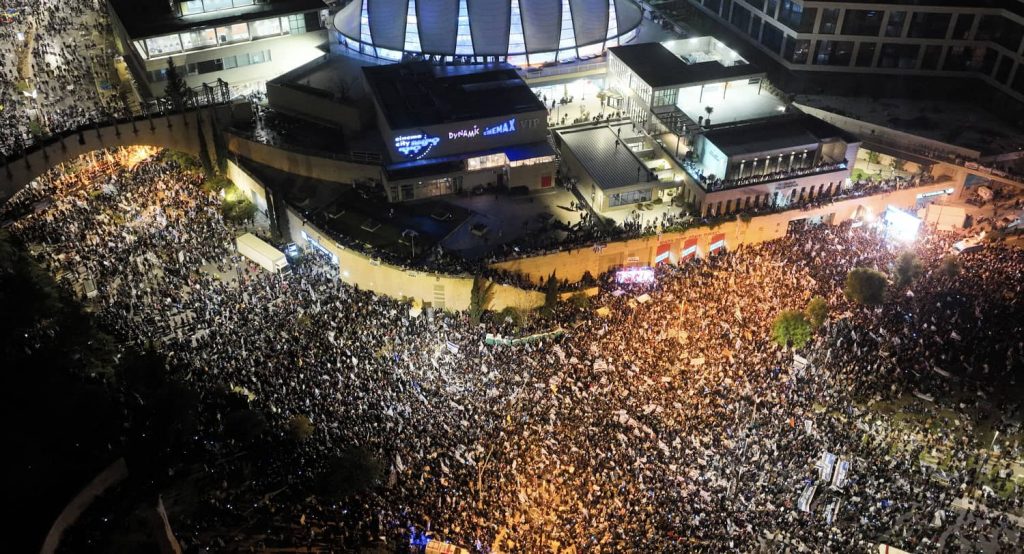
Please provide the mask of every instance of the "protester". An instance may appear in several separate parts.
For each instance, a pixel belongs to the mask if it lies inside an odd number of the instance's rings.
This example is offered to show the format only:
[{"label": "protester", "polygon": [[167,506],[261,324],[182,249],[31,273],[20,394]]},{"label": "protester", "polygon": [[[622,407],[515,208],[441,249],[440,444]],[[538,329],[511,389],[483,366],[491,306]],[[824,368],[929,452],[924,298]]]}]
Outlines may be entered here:
[{"label": "protester", "polygon": [[[478,552],[548,552],[554,544],[580,552],[870,552],[883,542],[914,552],[1019,551],[1019,521],[1002,514],[1021,511],[1022,495],[1014,485],[982,500],[991,511],[955,511],[954,502],[993,484],[985,475],[1020,455],[1020,444],[1004,443],[998,456],[978,430],[1019,431],[1021,398],[999,393],[1020,371],[1024,253],[994,246],[958,257],[959,273],[939,268],[954,237],[926,232],[912,247],[923,262],[924,274],[877,309],[858,306],[844,296],[843,281],[854,266],[890,270],[901,250],[869,227],[819,226],[712,258],[657,270],[654,285],[618,285],[607,275],[594,302],[609,309],[607,318],[563,304],[551,320],[527,324],[524,334],[565,323],[564,337],[513,346],[487,346],[482,334],[507,327],[501,320],[474,327],[462,312],[411,316],[407,304],[342,284],[327,262],[307,258],[289,275],[270,274],[236,255],[215,195],[200,190],[201,177],[156,158],[140,162],[122,152],[102,154],[84,168],[68,166],[42,177],[7,205],[7,214],[30,211],[10,226],[15,234],[38,248],[38,258],[71,287],[85,277],[96,282],[98,319],[131,344],[157,343],[177,378],[205,393],[236,389],[252,396],[251,405],[281,427],[297,413],[313,422],[313,436],[292,451],[265,453],[275,461],[246,487],[209,491],[201,517],[171,522],[185,550],[223,550],[246,521],[260,520],[261,546],[350,550],[374,537],[430,535]],[[373,489],[342,505],[270,492],[307,481],[344,448],[362,446],[383,462],[385,476]],[[803,368],[770,338],[772,322],[782,309],[803,309],[814,294],[826,298],[832,317],[799,354],[810,362]],[[851,464],[836,488],[816,464],[827,452]],[[240,470],[225,459],[208,470],[226,476]],[[203,429],[198,439],[218,450],[216,429]],[[942,474],[922,461],[934,455],[944,460]],[[808,503],[800,499],[809,484],[818,488]],[[950,513],[935,527],[935,513]],[[934,424],[908,425],[914,417]]]}]

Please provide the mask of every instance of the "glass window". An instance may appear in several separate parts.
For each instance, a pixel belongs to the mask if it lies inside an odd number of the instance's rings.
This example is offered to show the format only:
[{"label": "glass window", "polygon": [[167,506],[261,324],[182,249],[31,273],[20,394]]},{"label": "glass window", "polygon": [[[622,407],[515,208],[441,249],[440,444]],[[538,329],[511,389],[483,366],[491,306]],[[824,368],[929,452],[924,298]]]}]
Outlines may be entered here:
[{"label": "glass window", "polygon": [[778,0],[767,0],[767,4],[766,7],[765,12],[770,18],[775,18],[779,4]]},{"label": "glass window", "polygon": [[[465,0],[460,0],[457,22],[457,38],[455,52],[456,55],[472,55],[474,52],[467,6]],[[575,42],[572,36],[572,20],[571,16],[567,17],[569,6],[566,2],[563,6],[561,41],[558,48],[575,47]],[[568,27],[569,36],[566,35],[566,27]],[[566,19],[568,19],[568,25],[566,25]]]},{"label": "glass window", "polygon": [[808,57],[810,44],[810,40],[802,40],[787,36],[783,56],[786,60],[796,64],[806,64]]},{"label": "glass window", "polygon": [[233,0],[232,3],[233,7],[241,7],[253,5],[255,4],[255,0]]},{"label": "glass window", "polygon": [[852,58],[853,45],[853,41],[840,41],[822,40],[818,42],[814,60],[815,65],[848,66]]},{"label": "glass window", "polygon": [[[306,32],[306,26],[305,19],[302,14],[288,16],[289,29],[292,34],[300,34]],[[368,16],[364,6],[363,21],[361,24],[363,30],[361,35],[363,42],[372,43],[369,31]]]},{"label": "glass window", "polygon": [[955,40],[968,40],[970,32],[975,17],[973,14],[961,13],[957,15],[954,25],[954,30],[951,38]]},{"label": "glass window", "polygon": [[1012,88],[1017,92],[1024,95],[1024,70],[1018,69],[1013,80]]},{"label": "glass window", "polygon": [[907,12],[903,11],[891,11],[886,27],[885,36],[890,37],[901,37],[904,24],[906,20]]},{"label": "glass window", "polygon": [[185,33],[180,33],[182,45],[185,50],[190,50],[212,46],[216,46],[217,42],[215,30],[211,29],[205,29],[197,30]]},{"label": "glass window", "polygon": [[794,30],[799,33],[807,33],[812,32],[817,12],[817,8],[806,8],[795,0],[782,0],[777,20],[787,27]]},{"label": "glass window", "polygon": [[883,16],[883,12],[872,10],[857,10],[847,9],[842,27],[842,34],[847,35],[877,36],[881,29],[881,21]]},{"label": "glass window", "polygon": [[[511,9],[510,32],[508,51],[508,55],[520,55],[525,53],[525,41],[522,26],[522,22],[518,2],[511,2]],[[525,65],[525,58],[520,62],[508,62],[514,65]],[[608,37],[612,36],[613,29],[609,26]],[[616,17],[611,17],[611,21],[615,21]],[[519,56],[515,58],[519,61]]]},{"label": "glass window", "polygon": [[838,18],[840,10],[835,8],[826,8],[823,9],[821,21],[818,32],[821,34],[834,34],[837,29]]},{"label": "glass window", "polygon": [[721,0],[703,0],[703,4],[705,8],[716,14],[720,13],[721,5]]},{"label": "glass window", "polygon": [[920,50],[920,46],[916,44],[883,44],[881,52],[878,66],[884,68],[892,68],[911,69],[915,68],[918,54]]},{"label": "glass window", "polygon": [[925,47],[921,68],[923,70],[936,70],[938,69],[943,47],[940,45],[929,45]]},{"label": "glass window", "polygon": [[178,3],[182,15],[188,15],[192,14],[203,13],[204,9],[202,0],[191,0]]},{"label": "glass window", "polygon": [[236,56],[228,56],[223,59],[223,69],[232,69],[238,66],[237,65]]},{"label": "glass window", "polygon": [[221,10],[233,8],[232,0],[203,0],[206,13],[207,12],[217,11]]},{"label": "glass window", "polygon": [[760,40],[761,31],[763,24],[763,20],[757,17],[753,17],[751,26],[748,35],[756,40]]},{"label": "glass window", "polygon": [[981,18],[975,38],[975,40],[982,41],[991,41],[1001,45],[1015,53],[1020,45],[1022,34],[1022,26],[1003,17],[998,15],[986,15]]},{"label": "glass window", "polygon": [[275,18],[261,20],[255,21],[250,23],[250,33],[255,38],[278,35],[281,34],[281,20],[275,17]]},{"label": "glass window", "polygon": [[199,74],[212,73],[223,69],[223,64],[221,59],[215,59],[211,60],[202,61],[197,63],[197,70]]},{"label": "glass window", "polygon": [[220,44],[249,40],[249,34],[248,25],[245,23],[238,23],[225,27],[218,27],[216,30]]},{"label": "glass window", "polygon": [[876,43],[870,42],[862,42],[858,51],[855,62],[855,65],[859,67],[871,67],[875,51],[876,51]]},{"label": "glass window", "polygon": [[180,52],[182,48],[178,34],[146,39],[146,47],[150,57],[153,57],[173,53]]},{"label": "glass window", "polygon": [[912,18],[907,35],[912,38],[927,38],[940,39],[945,38],[951,18],[951,14],[947,13],[915,12]]},{"label": "glass window", "polygon": [[963,71],[974,70],[981,67],[987,48],[983,47],[961,46],[951,46],[948,50],[943,67],[944,70],[953,71]]},{"label": "glass window", "polygon": [[765,25],[762,32],[761,43],[768,48],[777,54],[780,52],[784,35],[782,31],[772,25]]},{"label": "glass window", "polygon": [[749,28],[751,15],[749,10],[738,4],[734,6],[730,21],[737,28],[746,34]]},{"label": "glass window", "polygon": [[995,75],[995,80],[1001,83],[1006,83],[1013,65],[1013,59],[1008,56],[1002,56],[999,61],[998,68]]}]

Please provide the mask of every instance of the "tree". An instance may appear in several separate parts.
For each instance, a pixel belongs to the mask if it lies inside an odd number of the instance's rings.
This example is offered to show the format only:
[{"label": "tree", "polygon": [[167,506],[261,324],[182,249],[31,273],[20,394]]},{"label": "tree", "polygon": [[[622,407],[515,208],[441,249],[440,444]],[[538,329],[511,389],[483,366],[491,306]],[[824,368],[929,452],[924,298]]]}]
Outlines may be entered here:
[{"label": "tree", "polygon": [[559,284],[554,270],[545,283],[545,296],[542,311],[547,318],[553,315],[559,300]]},{"label": "tree", "polygon": [[325,497],[334,500],[340,500],[372,487],[380,478],[382,474],[382,464],[373,454],[362,448],[356,447],[347,449],[341,453],[329,464],[327,469],[318,480],[318,492]]},{"label": "tree", "polygon": [[923,271],[923,264],[915,253],[907,251],[901,254],[896,263],[895,270],[895,283],[898,288],[902,288],[912,283]]},{"label": "tree", "polygon": [[580,291],[575,293],[570,296],[569,301],[572,306],[578,309],[585,310],[589,308],[590,304],[590,299],[584,292]]},{"label": "tree", "polygon": [[961,272],[961,266],[958,258],[954,256],[946,256],[941,260],[939,267],[939,271],[941,275],[947,278],[954,278]]},{"label": "tree", "polygon": [[873,151],[868,151],[867,156],[867,160],[869,164],[876,164],[880,163],[880,156],[877,152]]},{"label": "tree", "polygon": [[513,306],[508,306],[499,312],[499,316],[502,322],[509,323],[512,327],[518,331],[523,326],[525,318],[523,312],[519,309]]},{"label": "tree", "polygon": [[880,305],[884,300],[887,287],[887,280],[884,274],[876,270],[868,268],[855,268],[848,273],[845,281],[844,292],[849,299],[863,305],[874,306]]},{"label": "tree", "polygon": [[468,310],[471,323],[475,325],[479,324],[481,316],[488,308],[494,296],[494,283],[487,280],[478,275],[474,277],[471,289],[470,305]]},{"label": "tree", "polygon": [[314,426],[306,415],[302,414],[297,414],[288,419],[287,426],[288,433],[291,438],[297,442],[302,442],[309,438],[314,433]]},{"label": "tree", "polygon": [[190,92],[188,86],[183,77],[179,73],[172,57],[168,57],[166,74],[167,78],[167,83],[165,87],[165,96],[168,97],[175,109],[181,111]]},{"label": "tree", "polygon": [[812,329],[816,330],[821,327],[828,317],[828,305],[826,300],[820,296],[814,296],[809,302],[805,311],[806,316],[811,325]]},{"label": "tree", "polygon": [[785,347],[791,345],[796,348],[801,348],[810,340],[812,333],[811,323],[803,312],[795,310],[783,310],[776,318],[772,327],[772,337],[780,347]]}]

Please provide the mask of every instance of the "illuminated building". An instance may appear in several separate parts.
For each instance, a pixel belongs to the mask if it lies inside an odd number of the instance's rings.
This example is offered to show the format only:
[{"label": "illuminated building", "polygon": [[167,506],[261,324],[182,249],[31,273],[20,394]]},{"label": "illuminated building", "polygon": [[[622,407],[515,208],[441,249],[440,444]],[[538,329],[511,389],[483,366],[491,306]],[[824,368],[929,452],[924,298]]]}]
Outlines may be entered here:
[{"label": "illuminated building", "polygon": [[385,145],[384,186],[389,200],[397,201],[505,186],[533,189],[553,187],[556,164],[555,152],[547,140],[547,110],[513,68],[506,64],[445,66],[422,63],[365,66],[362,70],[375,108],[379,133]]},{"label": "illuminated building", "polygon": [[260,86],[266,81],[323,55],[320,47],[327,42],[327,32],[323,21],[326,17],[326,6],[322,0],[195,0],[175,2],[164,0],[108,0],[117,49],[134,75],[143,95],[163,96],[166,87],[168,59],[172,58],[179,72],[190,88],[216,83],[219,79],[230,84],[234,92],[244,92]]},{"label": "illuminated building", "polygon": [[473,62],[505,61],[518,66],[545,64],[601,56],[607,47],[625,44],[637,35],[643,12],[633,0],[352,0],[335,13],[332,20],[337,42],[350,49],[375,58],[398,61],[411,54],[436,62],[468,61]]}]

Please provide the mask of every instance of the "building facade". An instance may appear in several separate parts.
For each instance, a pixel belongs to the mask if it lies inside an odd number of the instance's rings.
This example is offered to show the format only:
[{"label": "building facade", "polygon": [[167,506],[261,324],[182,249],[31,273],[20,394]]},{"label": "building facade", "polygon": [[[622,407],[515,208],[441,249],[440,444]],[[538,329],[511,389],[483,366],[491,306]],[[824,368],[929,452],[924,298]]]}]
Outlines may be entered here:
[{"label": "building facade", "polygon": [[700,11],[735,30],[747,40],[790,70],[883,73],[906,75],[976,77],[1017,99],[1024,101],[1024,71],[1020,70],[1024,45],[1024,2],[1017,0],[893,0],[882,2],[803,0],[688,0]]},{"label": "building facade", "polygon": [[485,62],[504,61],[517,66],[538,65],[602,56],[607,47],[626,43],[637,35],[643,12],[633,0],[349,0],[332,17],[335,42],[361,54],[386,60],[399,61],[410,56],[436,62]]},{"label": "building facade", "polygon": [[323,55],[322,47],[327,43],[327,32],[322,20],[326,17],[325,3],[319,0],[195,0],[171,3],[161,0],[108,0],[117,49],[134,75],[144,96],[163,96],[167,81],[168,60],[172,59],[190,89],[222,81],[230,85],[235,94],[262,88],[266,81]]}]

